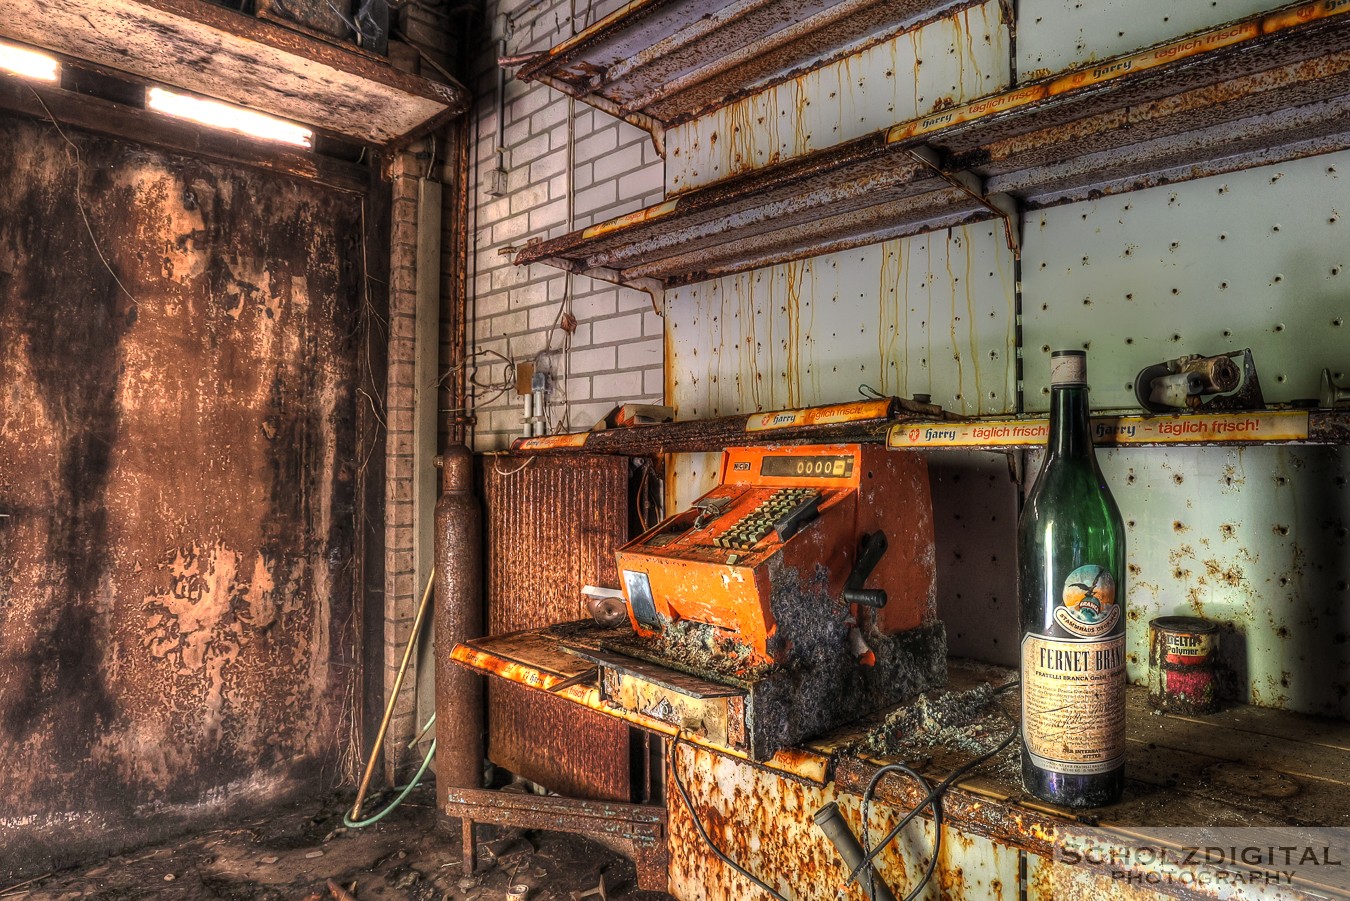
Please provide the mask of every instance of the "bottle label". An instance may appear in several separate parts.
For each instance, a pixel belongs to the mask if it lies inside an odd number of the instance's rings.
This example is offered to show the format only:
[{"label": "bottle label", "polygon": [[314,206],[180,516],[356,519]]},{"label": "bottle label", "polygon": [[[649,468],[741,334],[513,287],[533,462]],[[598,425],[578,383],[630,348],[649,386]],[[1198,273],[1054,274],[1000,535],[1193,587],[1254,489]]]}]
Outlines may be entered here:
[{"label": "bottle label", "polygon": [[1110,572],[1101,566],[1089,564],[1074,569],[1065,580],[1061,591],[1062,606],[1057,604],[1054,613],[1057,624],[1071,635],[1087,638],[1095,638],[1112,633],[1121,619],[1121,608],[1117,602],[1116,583]]},{"label": "bottle label", "polygon": [[1086,384],[1086,355],[1079,353],[1052,354],[1050,365],[1051,377],[1051,385],[1081,385]]},{"label": "bottle label", "polygon": [[1028,632],[1022,640],[1022,738],[1033,763],[1040,769],[1075,775],[1106,774],[1122,765],[1124,756],[1125,678],[1125,640],[1123,634],[1096,640],[1067,640]]}]

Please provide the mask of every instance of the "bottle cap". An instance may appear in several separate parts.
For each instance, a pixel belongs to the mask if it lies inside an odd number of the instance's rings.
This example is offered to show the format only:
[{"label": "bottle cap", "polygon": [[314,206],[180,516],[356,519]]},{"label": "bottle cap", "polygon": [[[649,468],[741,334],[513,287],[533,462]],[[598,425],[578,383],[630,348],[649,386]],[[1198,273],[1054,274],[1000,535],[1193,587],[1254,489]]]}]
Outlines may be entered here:
[{"label": "bottle cap", "polygon": [[1058,350],[1051,353],[1051,386],[1080,385],[1086,385],[1086,352],[1081,350]]}]

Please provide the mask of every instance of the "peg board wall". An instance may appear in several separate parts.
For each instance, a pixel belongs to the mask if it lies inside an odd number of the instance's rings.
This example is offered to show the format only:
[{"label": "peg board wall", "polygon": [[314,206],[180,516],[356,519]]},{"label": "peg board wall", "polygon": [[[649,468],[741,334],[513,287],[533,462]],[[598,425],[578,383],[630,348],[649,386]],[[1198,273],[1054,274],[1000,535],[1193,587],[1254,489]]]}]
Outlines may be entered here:
[{"label": "peg board wall", "polygon": [[1184,36],[1190,33],[1284,5],[1270,0],[1171,0],[1165,3],[1135,2],[1100,3],[1081,0],[1019,0],[1017,24],[1017,69],[1019,83]]}]

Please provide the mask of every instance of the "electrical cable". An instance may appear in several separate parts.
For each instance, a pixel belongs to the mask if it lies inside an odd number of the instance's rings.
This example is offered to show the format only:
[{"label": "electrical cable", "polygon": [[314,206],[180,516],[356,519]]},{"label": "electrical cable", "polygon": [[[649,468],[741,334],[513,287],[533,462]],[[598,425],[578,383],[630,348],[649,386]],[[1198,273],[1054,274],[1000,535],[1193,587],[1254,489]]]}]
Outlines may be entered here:
[{"label": "electrical cable", "polygon": [[675,785],[680,796],[688,811],[696,831],[718,859],[767,893],[777,901],[788,901],[787,898],[723,852],[712,840],[699,819],[680,774],[676,758],[678,754],[682,732],[677,732],[673,739],[671,754],[671,769]]},{"label": "electrical cable", "polygon": [[80,214],[92,246],[100,261],[121,291],[131,302],[133,306],[139,308],[139,302],[118,276],[98,242],[85,207],[83,199],[82,170],[83,161],[78,147],[66,134],[40,94],[30,85],[26,85],[51,122],[56,132],[75,154],[75,197],[77,210]]},{"label": "electrical cable", "polygon": [[[868,827],[872,795],[881,778],[891,772],[900,772],[913,778],[932,800],[934,831],[934,843],[928,866],[924,874],[902,901],[914,901],[931,879],[941,852],[942,838],[942,815],[941,796],[934,793],[926,779],[914,770],[902,764],[891,764],[881,767],[873,777],[862,799],[862,823],[860,841],[864,854],[864,860],[850,876],[849,882],[853,882],[861,868],[867,868],[869,883],[869,897],[875,897],[876,866],[869,866]],[[905,817],[896,832],[912,819],[928,803],[926,799]],[[879,851],[889,842],[885,841],[875,850]]]},{"label": "electrical cable", "polygon": [[[864,854],[862,861],[850,874],[846,884],[854,882],[860,874],[899,834],[925,807],[931,806],[934,812],[934,821],[937,826],[933,856],[928,871],[920,882],[903,901],[912,901],[931,878],[941,845],[941,797],[958,779],[997,756],[1009,747],[1019,734],[1017,725],[1000,705],[994,705],[1013,727],[1008,736],[993,749],[977,757],[955,770],[934,788],[927,790],[925,795],[897,825],[891,829],[875,848],[867,849],[866,810],[880,781],[887,773],[900,771],[916,779],[922,788],[927,789],[927,783],[922,777],[900,764],[892,764],[882,768],[874,775],[863,795],[864,814],[862,843]],[[1018,687],[1021,680],[1014,680],[994,689],[993,694],[998,695]]]},{"label": "electrical cable", "polygon": [[437,742],[433,739],[421,765],[411,781],[401,789],[399,795],[384,808],[377,813],[360,820],[352,820],[350,811],[344,813],[343,818],[344,825],[350,828],[364,828],[378,822],[403,803],[403,802],[420,783],[426,771],[434,758]]},{"label": "electrical cable", "polygon": [[[412,658],[427,612],[431,605],[434,590],[436,569],[433,565],[428,574],[427,583],[418,608],[400,666],[391,689],[382,721],[374,741],[368,762],[349,816],[344,816],[344,823],[348,817],[355,822],[360,822],[362,804],[374,772],[380,751],[384,744],[403,681]],[[429,754],[417,776],[425,771],[430,759]]]}]

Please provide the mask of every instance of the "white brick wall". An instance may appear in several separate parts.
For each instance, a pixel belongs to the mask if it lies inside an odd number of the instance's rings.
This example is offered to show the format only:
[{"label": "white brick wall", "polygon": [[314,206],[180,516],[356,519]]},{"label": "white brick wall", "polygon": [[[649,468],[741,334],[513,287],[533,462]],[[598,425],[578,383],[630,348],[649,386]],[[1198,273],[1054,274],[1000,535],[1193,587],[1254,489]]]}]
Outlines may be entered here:
[{"label": "white brick wall", "polygon": [[[563,330],[555,329],[550,346],[545,343],[567,293],[567,276],[548,266],[515,267],[499,250],[561,235],[663,200],[664,166],[646,133],[576,101],[571,104],[572,154],[568,153],[569,99],[554,90],[506,78],[505,129],[498,129],[495,62],[499,47],[494,42],[477,59],[474,88],[477,95],[475,164],[471,200],[475,217],[471,229],[471,351],[493,350],[517,362],[534,362],[555,378],[548,415],[558,430],[566,417],[571,431],[588,428],[617,404],[635,400],[659,403],[663,397],[664,329],[646,294],[578,276],[571,278],[570,308],[578,323],[565,354]],[[488,0],[488,18],[496,23],[500,12],[513,17],[507,48],[511,54],[547,49],[572,35],[571,1],[533,6],[521,0]],[[474,443],[477,450],[501,449],[521,434],[520,401],[512,391],[493,398],[494,391],[479,389]],[[496,166],[499,145],[507,173],[508,196],[493,199],[484,193],[488,172]],[[622,4],[618,0],[590,5],[576,3],[578,31]],[[479,383],[501,384],[507,368],[493,357],[479,355]],[[573,213],[569,222],[569,186]]]}]

